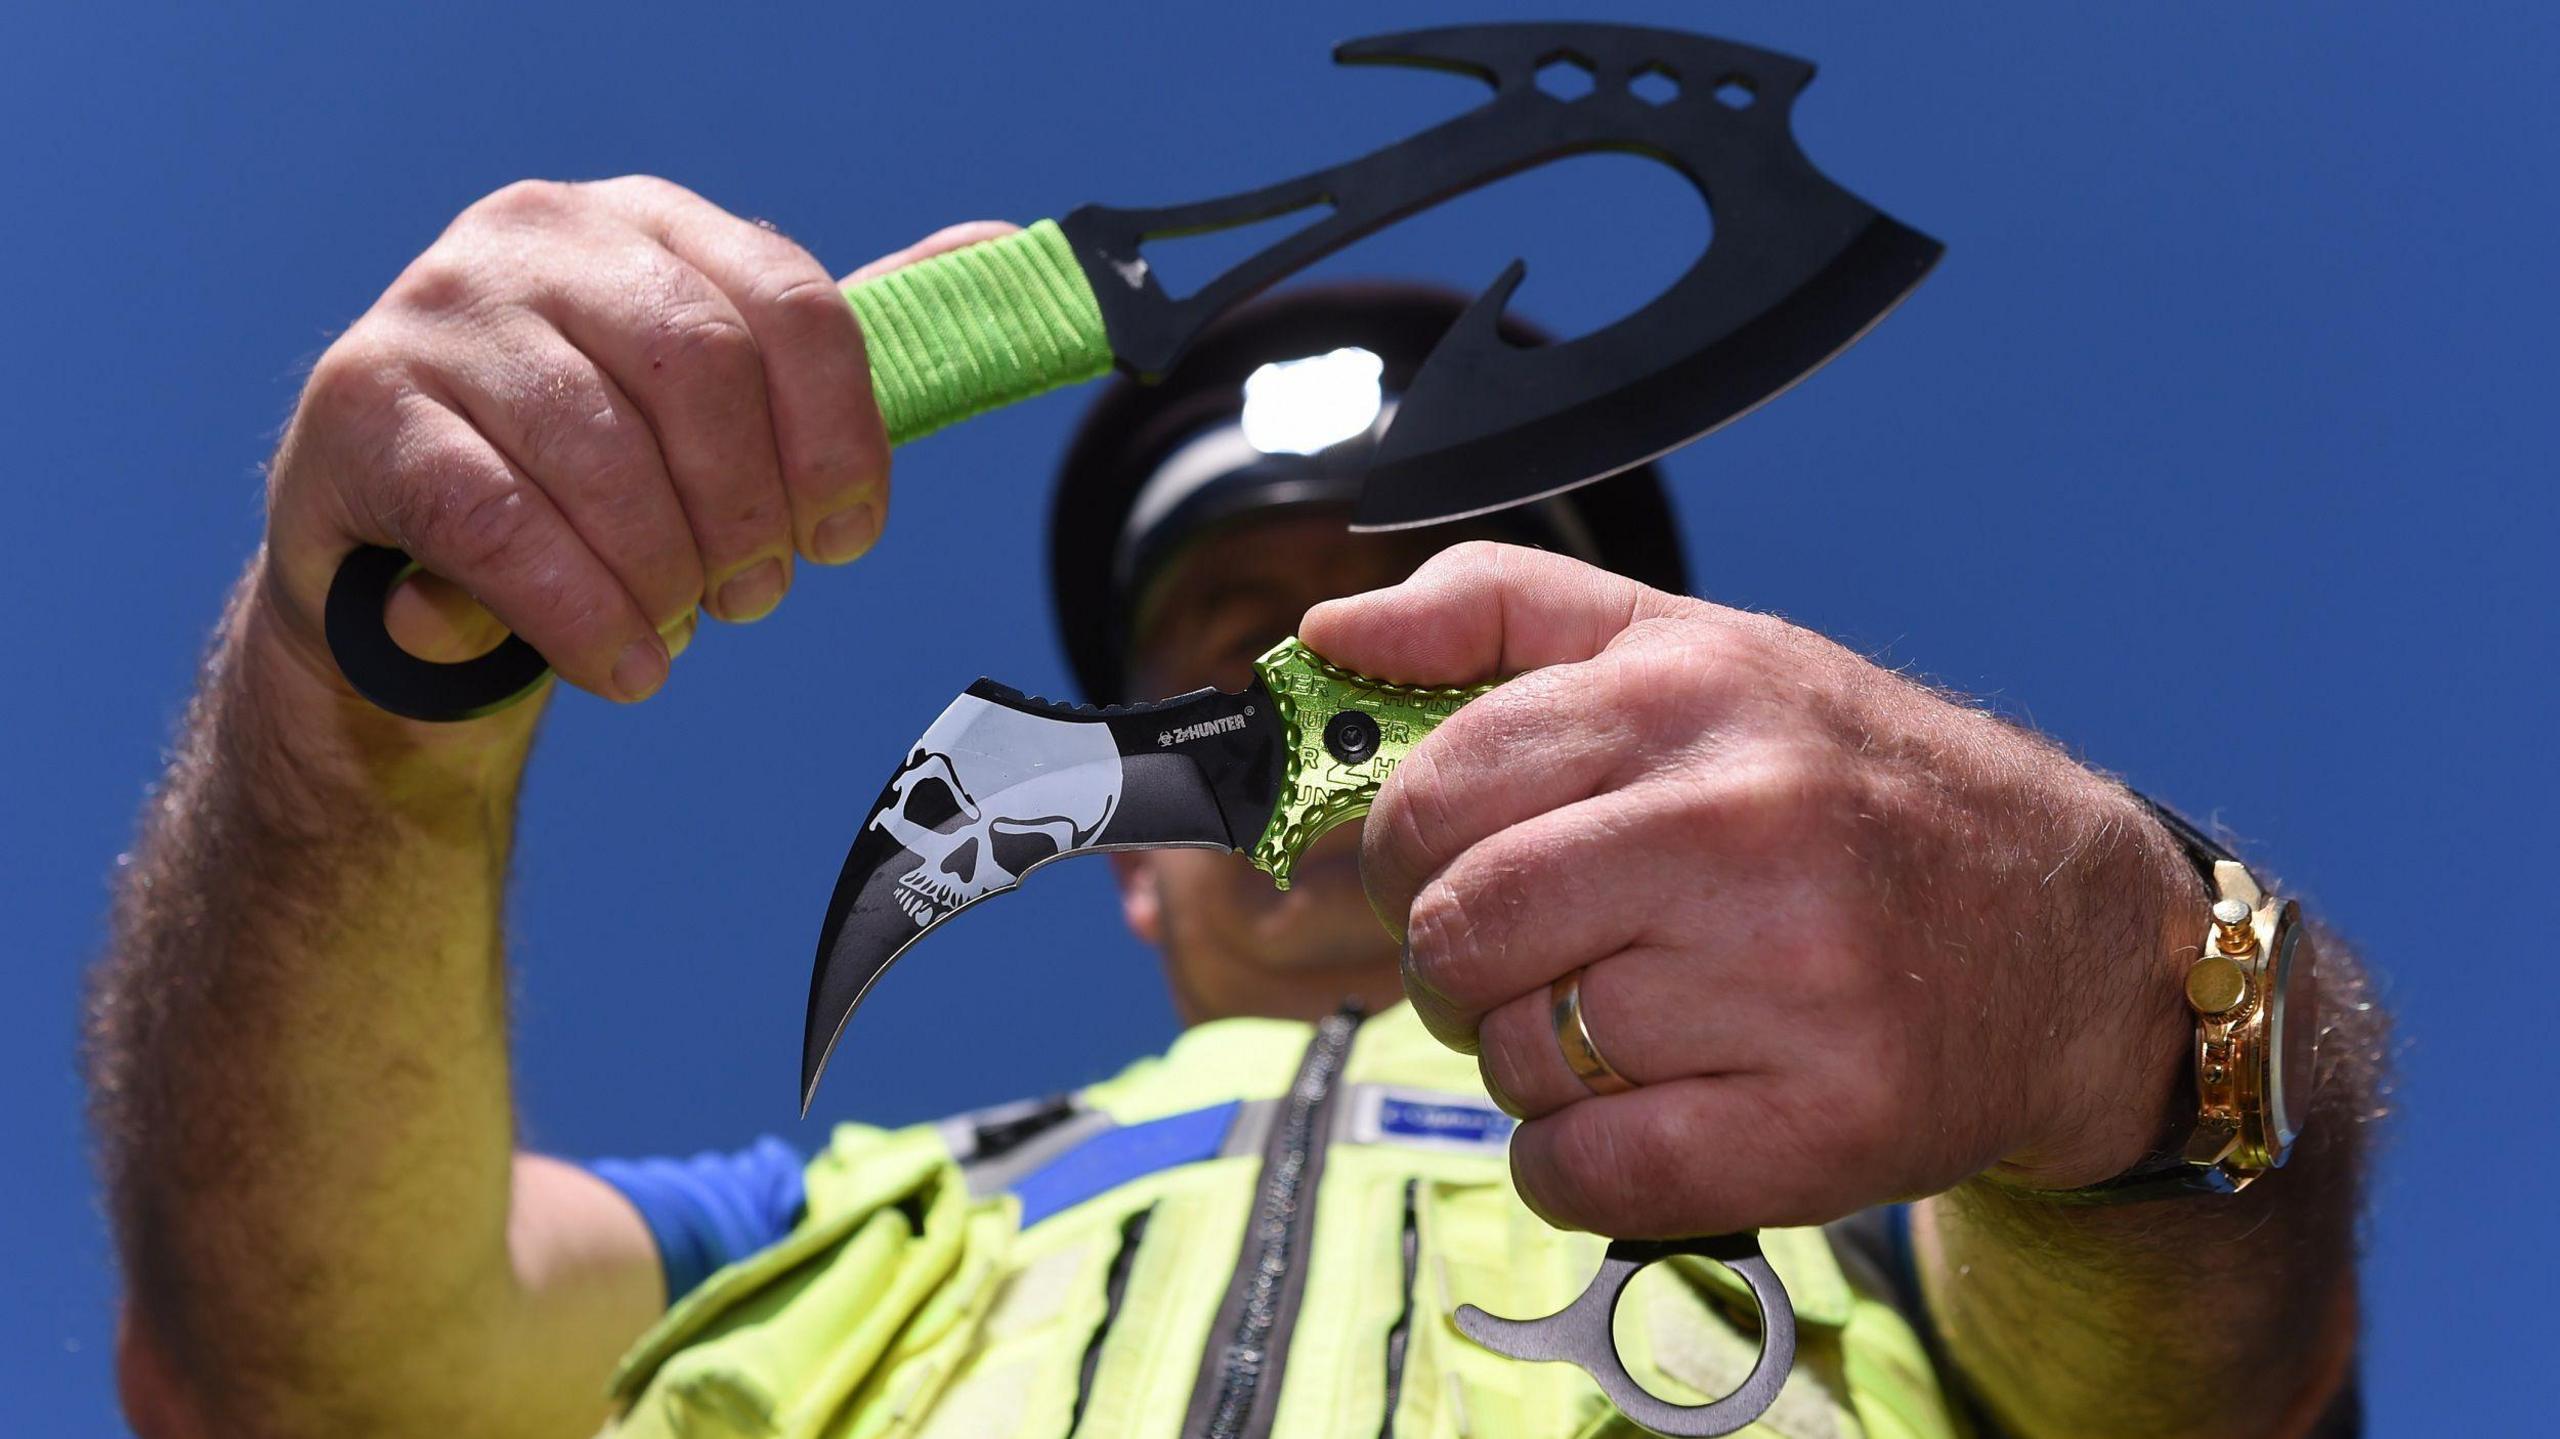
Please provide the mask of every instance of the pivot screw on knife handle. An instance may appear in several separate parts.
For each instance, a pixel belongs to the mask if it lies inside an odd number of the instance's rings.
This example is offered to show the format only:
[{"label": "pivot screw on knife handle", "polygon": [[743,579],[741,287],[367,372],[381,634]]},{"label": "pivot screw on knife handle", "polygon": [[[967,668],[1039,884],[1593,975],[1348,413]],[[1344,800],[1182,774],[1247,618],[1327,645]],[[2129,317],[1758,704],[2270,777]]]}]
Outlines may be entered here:
[{"label": "pivot screw on knife handle", "polygon": [[1324,738],[1326,748],[1333,758],[1346,765],[1358,765],[1376,753],[1381,737],[1378,721],[1366,712],[1358,709],[1346,709],[1335,714],[1326,724]]},{"label": "pivot screw on knife handle", "polygon": [[[1732,1433],[1762,1416],[1776,1399],[1791,1369],[1796,1345],[1796,1323],[1791,1299],[1752,1234],[1679,1240],[1611,1242],[1599,1270],[1579,1298],[1555,1314],[1528,1321],[1496,1317],[1472,1304],[1460,1305],[1453,1318],[1461,1332],[1483,1347],[1514,1360],[1568,1362],[1586,1373],[1625,1416],[1650,1432],[1676,1439],[1707,1439]],[[1629,1373],[1616,1347],[1611,1326],[1616,1306],[1634,1276],[1652,1263],[1682,1255],[1702,1256],[1725,1266],[1748,1284],[1761,1315],[1760,1354],[1748,1376],[1731,1393],[1704,1405],[1677,1405],[1647,1392]]]},{"label": "pivot screw on knife handle", "polygon": [[[846,298],[861,322],[874,393],[891,443],[897,445],[968,417],[1103,374],[1113,362],[1098,303],[1056,223],[1042,221],[1020,232],[956,249],[848,288]],[[400,648],[383,625],[383,608],[391,589],[419,566],[399,550],[366,546],[342,560],[325,602],[324,629],[332,654],[352,689],[383,710],[417,721],[452,722],[478,718],[524,699],[549,674],[549,665],[532,646],[512,634],[489,654],[451,665],[424,660]]]}]

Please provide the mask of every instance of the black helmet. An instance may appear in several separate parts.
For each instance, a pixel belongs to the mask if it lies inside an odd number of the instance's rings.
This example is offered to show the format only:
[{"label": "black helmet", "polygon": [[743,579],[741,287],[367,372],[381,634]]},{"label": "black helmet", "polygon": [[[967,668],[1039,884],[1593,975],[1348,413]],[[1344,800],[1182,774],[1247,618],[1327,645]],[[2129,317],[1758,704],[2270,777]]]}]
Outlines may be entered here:
[{"label": "black helmet", "polygon": [[[1244,515],[1305,504],[1348,504],[1354,496],[1372,443],[1434,342],[1460,314],[1468,297],[1438,287],[1404,282],[1352,282],[1301,287],[1243,305],[1207,326],[1165,382],[1152,387],[1114,378],[1084,415],[1060,467],[1048,525],[1053,608],[1068,661],[1089,700],[1123,701],[1131,620],[1147,579],[1181,541]],[[1687,577],[1675,520],[1657,468],[1648,464],[1563,494],[1464,522],[1472,534],[1489,531],[1588,560],[1657,588],[1685,593]],[[1310,453],[1263,447],[1247,436],[1246,382],[1265,366],[1346,350],[1368,351],[1377,364],[1353,356],[1355,374],[1374,369],[1383,404],[1366,429]],[[1520,345],[1549,339],[1526,322],[1505,318],[1505,336]]]}]

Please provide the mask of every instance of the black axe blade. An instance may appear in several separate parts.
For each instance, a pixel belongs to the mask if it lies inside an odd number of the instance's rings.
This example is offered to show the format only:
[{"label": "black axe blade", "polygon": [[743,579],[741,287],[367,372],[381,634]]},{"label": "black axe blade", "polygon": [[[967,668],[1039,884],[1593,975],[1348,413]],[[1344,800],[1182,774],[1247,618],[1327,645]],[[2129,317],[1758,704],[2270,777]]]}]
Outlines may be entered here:
[{"label": "black axe blade", "polygon": [[[1435,67],[1473,74],[1495,86],[1492,100],[1456,120],[1326,177],[1358,199],[1361,181],[1404,182],[1406,211],[1531,165],[1595,150],[1633,152],[1669,165],[1707,199],[1713,223],[1710,245],[1674,284],[1642,309],[1594,333],[1549,346],[1518,348],[1499,337],[1496,322],[1525,269],[1515,261],[1438,343],[1406,393],[1381,444],[1354,515],[1355,530],[1394,529],[1457,519],[1540,498],[1625,470],[1693,441],[1776,396],[1865,333],[1922,280],[1944,247],[1882,213],[1823,176],[1802,153],[1791,130],[1792,105],[1815,71],[1807,61],[1696,34],[1608,24],[1527,24],[1454,27],[1375,37],[1340,46],[1337,61]],[[1590,72],[1593,90],[1568,101],[1539,88],[1538,70],[1562,60]],[[1420,204],[1409,181],[1424,168],[1442,180]],[[1656,100],[1634,88],[1645,77],[1668,82],[1677,92]]]}]

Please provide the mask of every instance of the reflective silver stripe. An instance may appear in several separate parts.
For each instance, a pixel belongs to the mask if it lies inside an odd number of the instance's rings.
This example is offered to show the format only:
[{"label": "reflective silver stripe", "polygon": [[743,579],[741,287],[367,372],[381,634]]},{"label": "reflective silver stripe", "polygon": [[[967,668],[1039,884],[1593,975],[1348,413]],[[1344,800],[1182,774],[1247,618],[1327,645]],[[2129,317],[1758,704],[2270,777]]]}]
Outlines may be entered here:
[{"label": "reflective silver stripe", "polygon": [[1238,1114],[1218,1157],[1227,1158],[1261,1153],[1265,1147],[1274,1118],[1282,1105],[1276,1098],[1241,1101]]},{"label": "reflective silver stripe", "polygon": [[979,1154],[988,1134],[1005,1132],[1048,1112],[1071,1113],[1084,1107],[1080,1095],[1051,1095],[1014,1101],[963,1112],[935,1122],[935,1127],[956,1163],[966,1164],[985,1156]]},{"label": "reflective silver stripe", "polygon": [[971,1198],[986,1198],[1011,1189],[1025,1177],[1088,1140],[1117,1127],[1111,1117],[1097,1110],[1084,1110],[1017,1146],[991,1159],[963,1162],[962,1170]]},{"label": "reflective silver stripe", "polygon": [[[935,1127],[961,1170],[972,1198],[984,1198],[1007,1191],[1054,1160],[1091,1139],[1120,1127],[1108,1114],[1084,1107],[1079,1097],[1071,1115],[1024,1141],[984,1158],[976,1154],[981,1132],[1029,1116],[1055,1101],[1033,1100],[964,1114],[936,1122]],[[1228,1158],[1260,1153],[1281,1102],[1275,1099],[1238,1100],[1238,1112],[1215,1157]]]}]

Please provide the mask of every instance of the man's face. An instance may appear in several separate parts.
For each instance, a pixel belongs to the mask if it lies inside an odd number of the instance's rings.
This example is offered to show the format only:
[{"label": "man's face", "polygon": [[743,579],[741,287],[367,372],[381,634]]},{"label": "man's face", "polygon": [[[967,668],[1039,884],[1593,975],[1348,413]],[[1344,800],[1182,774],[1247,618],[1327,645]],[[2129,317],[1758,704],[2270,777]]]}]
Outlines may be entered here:
[{"label": "man's face", "polygon": [[[1352,996],[1376,1010],[1400,997],[1396,946],[1368,905],[1359,874],[1359,826],[1355,821],[1319,839],[1292,873],[1292,888],[1283,893],[1239,855],[1193,850],[1154,850],[1116,856],[1127,920],[1163,956],[1177,1006],[1187,1023],[1241,1014],[1310,1018],[1328,1013]],[[1234,691],[1251,681],[1251,660],[1295,630],[1304,612],[1316,602],[1397,583],[1436,550],[1461,537],[1452,533],[1348,535],[1346,511],[1326,508],[1249,521],[1217,530],[1180,553],[1149,586],[1140,603],[1130,668],[1137,695],[1168,696],[1207,685]]]}]

